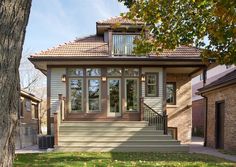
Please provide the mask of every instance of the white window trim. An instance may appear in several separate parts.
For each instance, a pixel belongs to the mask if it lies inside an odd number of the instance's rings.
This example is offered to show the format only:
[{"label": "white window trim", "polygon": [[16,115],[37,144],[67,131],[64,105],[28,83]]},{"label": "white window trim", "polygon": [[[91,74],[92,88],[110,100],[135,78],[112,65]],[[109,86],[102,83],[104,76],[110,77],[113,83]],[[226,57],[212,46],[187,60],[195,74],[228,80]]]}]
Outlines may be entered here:
[{"label": "white window trim", "polygon": [[[69,113],[71,113],[78,113],[83,112],[83,101],[84,91],[83,82],[83,78],[77,78],[73,77],[75,78],[69,78],[69,103],[68,101],[69,107],[68,105]],[[70,81],[72,80],[82,80],[82,86],[81,84],[82,89],[82,93],[81,104],[81,110],[73,110],[73,112],[72,112],[71,107],[71,85]]]},{"label": "white window trim", "polygon": [[[125,93],[125,112],[133,113],[137,113],[140,112],[139,101],[139,93],[140,95],[139,90],[139,78],[135,78],[129,77],[131,78],[125,78],[125,87],[124,85],[125,91],[124,89]],[[138,89],[137,94],[137,112],[136,110],[130,111],[127,110],[127,95],[126,86],[127,80],[137,80],[137,91]]]},{"label": "white window trim", "polygon": [[[86,102],[87,100],[86,105],[86,113],[92,113],[101,112],[101,78],[95,77],[87,77],[86,80]],[[99,88],[99,110],[93,110],[95,111],[89,110],[89,100],[88,85],[88,80],[92,80],[90,79],[99,80],[100,83]]]}]

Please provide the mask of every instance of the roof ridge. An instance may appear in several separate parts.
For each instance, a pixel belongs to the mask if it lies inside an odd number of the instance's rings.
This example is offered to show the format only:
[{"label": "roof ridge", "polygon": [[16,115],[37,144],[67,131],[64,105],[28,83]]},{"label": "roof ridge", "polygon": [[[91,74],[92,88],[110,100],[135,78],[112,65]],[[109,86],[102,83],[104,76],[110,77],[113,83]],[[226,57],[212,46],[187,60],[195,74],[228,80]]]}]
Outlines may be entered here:
[{"label": "roof ridge", "polygon": [[118,18],[123,16],[111,16],[111,17],[104,19],[99,20],[95,23],[101,23],[108,20]]}]

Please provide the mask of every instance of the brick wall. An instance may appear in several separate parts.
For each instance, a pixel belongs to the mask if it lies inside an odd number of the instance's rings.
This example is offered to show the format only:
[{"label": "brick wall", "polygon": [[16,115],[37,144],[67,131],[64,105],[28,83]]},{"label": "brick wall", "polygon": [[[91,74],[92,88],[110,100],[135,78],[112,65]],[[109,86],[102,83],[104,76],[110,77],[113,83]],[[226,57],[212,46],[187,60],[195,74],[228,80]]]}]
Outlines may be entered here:
[{"label": "brick wall", "polygon": [[192,118],[192,106],[191,108],[192,100],[192,99],[191,78],[186,75],[180,74],[167,74],[167,82],[176,82],[176,105],[167,105],[168,122],[168,126],[171,127],[177,127],[178,131],[178,140],[180,140],[182,144],[183,143],[187,143],[191,141]]},{"label": "brick wall", "polygon": [[206,94],[208,98],[208,112],[207,139],[207,146],[215,148],[215,102],[220,101],[224,100],[225,102],[225,110],[224,131],[224,149],[227,150],[236,150],[236,92],[236,85],[232,85],[225,88],[218,89]]},{"label": "brick wall", "polygon": [[205,106],[205,100],[203,99],[198,99],[200,100],[196,100],[192,102],[192,125],[193,129],[192,127],[193,135],[196,136],[202,136],[203,138],[204,126],[204,115],[206,107]]}]

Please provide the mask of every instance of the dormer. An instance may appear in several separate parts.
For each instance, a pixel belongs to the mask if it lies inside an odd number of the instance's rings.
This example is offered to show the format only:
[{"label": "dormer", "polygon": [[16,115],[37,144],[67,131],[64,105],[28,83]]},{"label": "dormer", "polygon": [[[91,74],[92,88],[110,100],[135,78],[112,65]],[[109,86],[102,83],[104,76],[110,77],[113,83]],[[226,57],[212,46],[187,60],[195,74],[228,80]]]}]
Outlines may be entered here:
[{"label": "dormer", "polygon": [[104,42],[108,43],[108,45],[109,55],[114,56],[134,56],[133,52],[133,48],[134,46],[133,42],[136,36],[140,34],[141,30],[142,30],[143,22],[137,21],[136,22],[119,16],[117,17],[113,17],[109,19],[96,22],[97,35],[100,36],[104,36]]}]

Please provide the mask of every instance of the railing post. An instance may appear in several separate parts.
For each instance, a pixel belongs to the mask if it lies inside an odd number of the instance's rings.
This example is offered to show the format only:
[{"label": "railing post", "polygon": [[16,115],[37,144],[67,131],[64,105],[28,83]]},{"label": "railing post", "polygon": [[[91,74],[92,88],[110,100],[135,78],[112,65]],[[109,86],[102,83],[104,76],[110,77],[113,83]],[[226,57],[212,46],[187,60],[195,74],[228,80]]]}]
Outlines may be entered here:
[{"label": "railing post", "polygon": [[163,125],[164,123],[164,133],[165,135],[168,134],[168,114],[167,116],[166,112],[167,111],[163,112],[163,117],[164,121]]},{"label": "railing post", "polygon": [[58,129],[59,131],[58,124],[58,114],[56,111],[54,114],[54,145],[57,146],[58,146]]},{"label": "railing post", "polygon": [[143,121],[144,119],[144,99],[142,96],[140,99],[140,120]]}]

